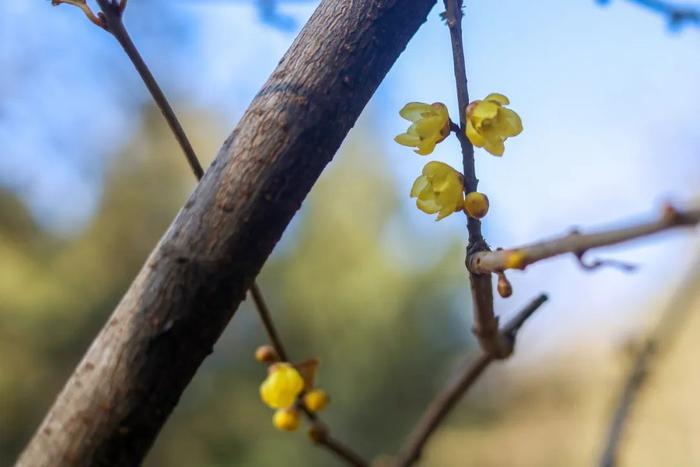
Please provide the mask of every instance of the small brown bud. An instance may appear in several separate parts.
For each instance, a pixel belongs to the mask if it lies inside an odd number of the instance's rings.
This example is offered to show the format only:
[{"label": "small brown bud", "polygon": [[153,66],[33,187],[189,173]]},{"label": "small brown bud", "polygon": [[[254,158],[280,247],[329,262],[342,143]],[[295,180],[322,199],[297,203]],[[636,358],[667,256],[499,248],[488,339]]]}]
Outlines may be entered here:
[{"label": "small brown bud", "polygon": [[497,272],[498,276],[497,289],[500,296],[504,298],[507,298],[511,296],[513,292],[512,286],[508,279],[506,278],[505,273],[501,272]]},{"label": "small brown bud", "polygon": [[268,364],[277,362],[280,360],[279,356],[273,347],[269,345],[264,345],[257,348],[255,352],[255,359],[259,362]]}]

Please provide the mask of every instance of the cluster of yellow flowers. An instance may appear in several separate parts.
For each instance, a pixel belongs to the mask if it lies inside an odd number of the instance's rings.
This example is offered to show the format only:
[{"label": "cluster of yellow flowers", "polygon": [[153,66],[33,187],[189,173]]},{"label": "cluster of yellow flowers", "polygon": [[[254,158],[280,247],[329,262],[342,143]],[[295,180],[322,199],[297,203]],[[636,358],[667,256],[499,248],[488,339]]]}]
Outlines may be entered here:
[{"label": "cluster of yellow flowers", "polygon": [[[440,220],[457,211],[464,211],[468,216],[479,219],[485,216],[489,206],[488,198],[483,193],[473,192],[464,195],[464,178],[461,173],[445,163],[433,161],[425,165],[420,176],[415,181],[411,190],[411,197],[415,198],[418,209],[429,214],[437,214],[436,220]],[[466,109],[466,136],[474,146],[483,148],[495,156],[502,156],[505,149],[505,140],[522,132],[521,118],[512,110],[505,107],[509,102],[508,98],[502,94],[492,93],[482,100],[477,100],[469,104]],[[417,102],[412,102],[405,105],[398,114],[412,123],[405,133],[396,136],[395,141],[401,145],[417,148],[413,151],[422,156],[432,153],[436,145],[446,138],[454,125],[450,120],[446,106],[441,103],[428,104]]]},{"label": "cluster of yellow flowers", "polygon": [[261,362],[269,364],[267,377],[260,386],[260,395],[263,402],[276,411],[273,417],[273,425],[277,428],[284,431],[295,431],[300,425],[300,410],[304,409],[313,413],[320,411],[326,407],[329,401],[327,393],[321,389],[314,388],[314,380],[318,362],[314,359],[295,365],[285,362],[280,362],[276,352],[269,346],[261,346],[256,352],[256,359]]}]

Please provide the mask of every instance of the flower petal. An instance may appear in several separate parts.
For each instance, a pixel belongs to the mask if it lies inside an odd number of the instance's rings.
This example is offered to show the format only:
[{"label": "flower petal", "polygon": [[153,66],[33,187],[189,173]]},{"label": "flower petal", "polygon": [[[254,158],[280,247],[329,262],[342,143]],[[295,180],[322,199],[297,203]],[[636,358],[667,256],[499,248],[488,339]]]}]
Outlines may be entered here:
[{"label": "flower petal", "polygon": [[498,156],[502,156],[505,148],[503,139],[496,137],[491,138],[486,138],[484,141],[485,143],[483,147],[487,151],[493,155]]},{"label": "flower petal", "polygon": [[466,134],[470,142],[475,146],[479,147],[483,147],[485,143],[484,139],[474,127],[471,120],[467,120],[467,127]]},{"label": "flower petal", "polygon": [[411,189],[410,196],[413,197],[418,197],[420,193],[428,187],[429,183],[427,177],[421,174],[414,182]]},{"label": "flower petal", "polygon": [[414,122],[418,121],[423,117],[425,113],[433,113],[434,109],[429,104],[418,102],[410,102],[403,107],[399,112],[400,116],[407,120]]},{"label": "flower petal", "polygon": [[440,207],[434,199],[428,199],[426,200],[418,199],[416,203],[417,207],[422,211],[429,214],[433,214],[440,211]]},{"label": "flower petal", "polygon": [[515,136],[521,133],[523,129],[521,120],[518,114],[510,109],[502,108],[499,113],[499,116],[497,120],[497,125],[502,136],[510,137]]},{"label": "flower petal", "polygon": [[482,120],[495,118],[497,115],[500,108],[500,105],[491,101],[482,101],[473,107],[470,119],[473,119],[475,126],[479,126],[479,125]]},{"label": "flower petal", "polygon": [[491,93],[484,99],[486,101],[490,101],[495,102],[501,105],[506,105],[510,104],[510,102],[508,98],[504,95],[499,93]]},{"label": "flower petal", "polygon": [[414,147],[420,144],[421,140],[420,137],[406,133],[398,134],[394,139],[397,143],[403,145],[403,146]]}]

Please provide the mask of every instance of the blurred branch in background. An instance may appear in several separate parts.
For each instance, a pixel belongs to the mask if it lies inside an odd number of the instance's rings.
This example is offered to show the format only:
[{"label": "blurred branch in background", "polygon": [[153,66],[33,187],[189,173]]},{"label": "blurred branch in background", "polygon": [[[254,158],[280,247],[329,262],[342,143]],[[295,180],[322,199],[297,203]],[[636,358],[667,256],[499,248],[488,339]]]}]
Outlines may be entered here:
[{"label": "blurred branch in background", "polygon": [[472,362],[466,364],[464,368],[457,376],[430,404],[411,434],[398,456],[394,464],[395,467],[407,467],[418,461],[425,446],[429,439],[449,413],[464,395],[474,384],[489,365],[495,361],[505,359],[514,353],[517,334],[523,325],[548,299],[547,295],[543,294],[535,299],[518,313],[513,319],[506,324],[500,332],[501,340],[508,344],[508,353],[502,356],[498,356],[485,350]]},{"label": "blurred branch in background", "polygon": [[280,4],[299,4],[318,3],[318,0],[176,0],[181,3],[198,4],[253,4],[258,10],[260,19],[263,23],[283,31],[292,31],[296,29],[297,25],[294,19],[290,16],[280,13],[279,8]]},{"label": "blurred branch in background", "polygon": [[[681,5],[659,0],[627,0],[633,3],[662,15],[666,17],[670,29],[677,30],[684,26],[689,25],[700,27],[700,11],[697,7]],[[600,5],[607,5],[611,3],[611,0],[596,0]]]},{"label": "blurred branch in background", "polygon": [[613,467],[618,465],[619,452],[627,424],[631,417],[635,404],[639,397],[645,383],[654,369],[660,365],[660,358],[674,343],[678,334],[683,328],[693,309],[691,305],[700,280],[700,256],[694,263],[683,282],[673,294],[672,300],[658,318],[658,322],[639,345],[638,350],[623,384],[611,417],[600,462],[600,467]]}]

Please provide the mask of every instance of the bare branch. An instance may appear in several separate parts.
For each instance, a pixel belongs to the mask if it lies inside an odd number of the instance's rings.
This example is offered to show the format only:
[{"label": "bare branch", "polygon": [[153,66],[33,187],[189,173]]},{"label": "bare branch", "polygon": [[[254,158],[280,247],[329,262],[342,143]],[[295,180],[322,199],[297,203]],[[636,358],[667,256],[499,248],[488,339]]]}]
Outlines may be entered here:
[{"label": "bare branch", "polygon": [[614,467],[617,463],[618,455],[626,426],[642,388],[655,366],[659,366],[659,359],[662,350],[666,349],[675,342],[676,335],[683,327],[692,309],[691,302],[696,296],[696,292],[700,278],[700,259],[697,259],[690,273],[684,282],[674,294],[671,302],[661,315],[657,324],[648,334],[639,348],[625,380],[614,408],[610,423],[605,440],[604,448],[599,465],[603,467]]},{"label": "bare branch", "polygon": [[122,21],[123,8],[127,5],[125,1],[118,4],[110,0],[97,0],[107,29],[120,44],[136,69],[171,129],[181,148],[195,176],[200,180],[204,173],[203,169],[183,129],[172,108],[156,80],[131,39]]},{"label": "bare branch", "polygon": [[[659,0],[629,0],[630,2],[660,14],[666,17],[671,28],[678,28],[686,24],[693,24],[700,27],[700,10],[691,6],[687,6],[675,5],[670,2]],[[611,0],[597,0],[601,4],[608,4]]]},{"label": "bare branch", "polygon": [[[415,463],[420,457],[425,446],[432,435],[463,396],[474,384],[490,364],[498,359],[493,354],[483,351],[478,357],[465,365],[456,379],[452,382],[431,402],[412,432],[408,437],[407,441],[394,462],[393,467],[406,467]],[[513,354],[517,334],[525,321],[531,317],[537,309],[547,301],[548,297],[544,293],[534,300],[522,310],[502,328],[500,334],[503,341],[509,344],[510,351],[501,358],[506,358]]]},{"label": "bare branch", "polygon": [[582,234],[576,231],[562,237],[516,248],[492,251],[477,252],[470,257],[467,264],[470,271],[475,274],[484,274],[511,269],[524,269],[529,265],[544,259],[567,253],[581,256],[590,249],[612,245],[647,236],[678,227],[686,227],[695,226],[700,220],[700,209],[678,210],[667,205],[658,219],[624,228],[611,230],[590,234]]},{"label": "bare branch", "polygon": [[[468,84],[467,80],[462,31],[463,4],[462,0],[444,0],[446,11],[444,16],[449,29],[452,47],[454,70],[458,100],[459,126],[450,121],[450,129],[455,132],[460,144],[462,154],[464,178],[464,191],[469,193],[477,190],[478,181],[476,177],[473,145],[466,136],[466,109],[469,102]],[[505,352],[506,348],[501,341],[498,331],[498,321],[493,308],[493,288],[490,274],[469,273],[474,310],[474,324],[473,331],[477,338],[482,349],[491,354],[498,355]],[[467,264],[472,254],[482,251],[489,251],[488,246],[482,235],[480,220],[467,216],[467,226],[469,234],[469,241],[467,249]]]},{"label": "bare branch", "polygon": [[109,465],[128,466],[140,464],[181,395],[229,321],[294,214],[356,120],[376,88],[434,5],[434,0],[358,0],[351,2],[323,0],[291,47],[220,150],[219,154],[81,361],[18,461],[19,466]]}]

